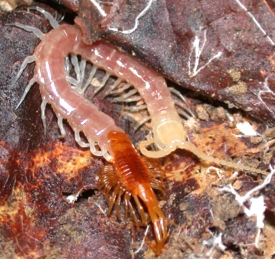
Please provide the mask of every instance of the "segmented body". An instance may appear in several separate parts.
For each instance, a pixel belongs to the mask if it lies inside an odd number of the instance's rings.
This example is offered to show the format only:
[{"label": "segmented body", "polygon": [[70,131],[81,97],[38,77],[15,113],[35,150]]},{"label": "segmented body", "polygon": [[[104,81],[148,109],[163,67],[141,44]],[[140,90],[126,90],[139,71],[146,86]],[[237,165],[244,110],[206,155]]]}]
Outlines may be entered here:
[{"label": "segmented body", "polygon": [[[134,148],[128,136],[115,124],[114,120],[104,113],[99,111],[95,105],[94,105],[83,96],[83,89],[76,87],[72,87],[68,81],[68,76],[64,68],[64,59],[71,53],[83,56],[98,67],[105,67],[104,59],[110,57],[105,55],[103,50],[107,47],[109,49],[110,44],[102,42],[89,46],[81,42],[81,33],[78,27],[66,24],[58,26],[47,34],[43,35],[38,29],[32,27],[19,24],[14,24],[17,26],[37,34],[41,38],[41,42],[35,49],[33,56],[26,58],[15,81],[19,78],[20,74],[28,63],[35,61],[34,77],[26,88],[22,101],[34,82],[38,82],[43,101],[41,106],[42,110],[42,118],[45,126],[45,107],[48,102],[51,105],[58,118],[58,123],[63,134],[64,132],[62,121],[65,118],[76,133],[76,139],[81,146],[90,146],[91,152],[96,155],[102,155],[110,162],[114,165],[115,171],[111,170],[102,174],[100,182],[104,184],[98,187],[104,188],[105,192],[111,195],[110,204],[111,209],[115,203],[118,215],[120,202],[116,200],[118,194],[120,198],[123,193],[125,193],[124,199],[126,203],[126,208],[130,208],[131,216],[134,222],[138,224],[138,220],[135,215],[130,198],[133,197],[140,215],[142,225],[148,225],[143,207],[145,205],[153,225],[156,238],[156,244],[150,244],[156,254],[160,254],[163,246],[167,238],[166,219],[158,205],[158,201],[151,187],[159,189],[164,193],[164,187],[162,178],[154,177],[150,177],[148,169]],[[36,10],[41,12],[55,24],[55,20],[51,15],[37,7]],[[79,132],[83,132],[90,144],[85,143],[80,139]],[[101,148],[100,152],[95,146],[95,142]],[[140,198],[143,203],[139,203]]]},{"label": "segmented body", "polygon": [[[128,213],[137,225],[146,225],[147,221],[142,203],[146,204],[146,207],[153,225],[157,244],[149,243],[151,247],[158,256],[168,236],[165,217],[158,205],[158,201],[152,189],[154,187],[164,193],[164,186],[162,182],[162,177],[161,173],[157,173],[152,176],[151,177],[148,168],[133,147],[129,138],[126,134],[119,132],[109,132],[108,136],[114,157],[114,170],[109,167],[105,168],[99,184],[100,188],[104,189],[105,194],[109,201],[109,208],[108,212],[109,214],[115,205],[118,218],[120,218],[120,211],[119,206],[122,196],[125,206],[125,216],[128,217]],[[135,211],[131,204],[131,196],[136,203],[139,214],[140,221],[137,219]]]},{"label": "segmented body", "polygon": [[[107,135],[109,131],[123,131],[115,124],[114,120],[104,113],[99,111],[96,106],[87,100],[80,94],[73,90],[66,79],[66,75],[63,66],[65,57],[70,53],[81,54],[79,55],[88,54],[87,59],[95,60],[97,57],[97,52],[81,42],[81,32],[76,26],[66,25],[61,25],[44,36],[42,41],[35,50],[34,55],[36,64],[35,71],[35,77],[39,84],[41,95],[44,100],[51,105],[56,114],[66,119],[71,126],[76,131],[82,131],[88,140],[91,146],[96,142],[100,148],[113,156],[109,143]],[[57,45],[62,47],[57,50]]]},{"label": "segmented body", "polygon": [[[102,44],[96,48],[101,58],[97,60],[96,64],[100,67],[105,69],[110,74],[115,75],[125,81],[130,85],[135,87],[144,101],[150,115],[153,138],[141,142],[139,146],[142,153],[148,157],[157,158],[165,156],[179,148],[188,150],[200,158],[210,162],[212,162],[241,170],[246,170],[266,175],[267,172],[259,169],[227,161],[213,157],[204,153],[195,146],[195,145],[188,141],[186,133],[183,126],[182,120],[176,110],[175,103],[167,86],[165,79],[156,72],[148,68],[144,65],[140,63],[127,53],[119,51],[118,49],[110,44]],[[148,150],[148,147],[153,144],[156,149]],[[187,114],[193,114],[186,107]]]}]

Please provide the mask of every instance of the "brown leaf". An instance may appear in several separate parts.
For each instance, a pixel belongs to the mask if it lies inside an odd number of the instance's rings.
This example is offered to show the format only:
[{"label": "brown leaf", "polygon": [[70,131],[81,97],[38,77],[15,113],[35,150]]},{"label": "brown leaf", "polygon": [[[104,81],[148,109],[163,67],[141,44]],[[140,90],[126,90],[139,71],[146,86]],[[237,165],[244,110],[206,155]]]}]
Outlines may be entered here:
[{"label": "brown leaf", "polygon": [[[87,43],[91,43],[101,38],[113,42],[133,53],[142,61],[175,83],[215,100],[220,100],[232,107],[240,108],[268,124],[274,124],[275,118],[274,110],[275,86],[274,65],[275,27],[274,7],[270,1],[248,1],[241,7],[237,0],[228,1],[216,0],[210,2],[206,0],[194,0],[153,1],[148,11],[140,19],[136,30],[128,35],[120,32],[132,29],[135,23],[135,19],[146,6],[149,1],[113,1],[111,11],[109,5],[100,5],[108,16],[102,17],[96,7],[89,0],[82,0],[80,4],[78,15],[75,21],[82,29],[84,35],[83,40]],[[117,32],[110,29],[117,28]]]}]

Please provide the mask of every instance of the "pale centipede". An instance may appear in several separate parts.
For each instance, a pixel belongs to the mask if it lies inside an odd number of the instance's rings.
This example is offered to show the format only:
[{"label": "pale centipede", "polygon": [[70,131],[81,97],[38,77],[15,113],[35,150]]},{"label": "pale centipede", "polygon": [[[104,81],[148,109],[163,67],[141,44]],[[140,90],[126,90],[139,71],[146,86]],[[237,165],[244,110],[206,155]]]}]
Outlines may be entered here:
[{"label": "pale centipede", "polygon": [[[34,76],[30,81],[19,104],[23,101],[31,86],[36,82],[38,83],[42,99],[41,109],[44,128],[46,123],[45,110],[46,105],[50,104],[57,116],[61,133],[64,135],[65,131],[61,120],[66,119],[69,124],[75,132],[75,138],[79,145],[83,147],[90,147],[91,153],[98,156],[102,156],[114,165],[114,170],[107,174],[103,174],[99,188],[104,189],[105,193],[111,194],[110,209],[116,203],[117,213],[119,213],[120,198],[123,194],[126,208],[130,208],[131,216],[135,224],[139,223],[130,207],[131,203],[130,198],[132,197],[137,206],[142,225],[148,225],[143,207],[145,205],[152,223],[156,239],[156,243],[148,243],[157,255],[161,253],[168,236],[166,222],[166,218],[159,206],[158,201],[152,189],[153,188],[159,189],[164,193],[164,186],[161,178],[151,178],[147,167],[138,154],[127,135],[115,124],[114,120],[104,113],[99,111],[97,107],[85,98],[83,94],[86,88],[72,87],[68,80],[69,79],[64,68],[64,59],[71,53],[85,57],[88,60],[95,64],[95,67],[105,67],[104,62],[104,58],[108,59],[101,50],[110,48],[110,44],[103,42],[94,43],[91,47],[81,42],[81,30],[75,25],[70,25],[64,24],[59,26],[57,22],[49,13],[38,7],[33,8],[42,13],[50,22],[54,29],[45,35],[37,28],[16,23],[11,25],[16,26],[31,32],[40,37],[41,42],[35,49],[33,55],[26,58],[21,67],[14,83],[16,82],[28,63],[35,62]],[[83,132],[89,143],[83,142],[80,137],[80,132]],[[96,147],[96,145],[100,147],[100,151]]]}]

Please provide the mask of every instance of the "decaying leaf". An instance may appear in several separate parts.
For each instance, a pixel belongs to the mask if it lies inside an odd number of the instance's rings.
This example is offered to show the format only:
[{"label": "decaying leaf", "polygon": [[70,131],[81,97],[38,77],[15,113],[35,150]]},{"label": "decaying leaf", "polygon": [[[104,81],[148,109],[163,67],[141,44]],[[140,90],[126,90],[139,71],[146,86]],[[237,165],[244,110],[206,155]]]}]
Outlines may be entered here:
[{"label": "decaying leaf", "polygon": [[[217,0],[209,2],[208,0],[198,1],[189,0],[131,1],[112,1],[112,3],[106,4],[97,1],[82,0],[79,6],[78,16],[75,21],[82,29],[84,42],[90,43],[102,38],[115,43],[124,48],[148,65],[158,71],[168,79],[182,86],[215,100],[219,100],[227,104],[229,108],[236,107],[244,110],[266,123],[273,125],[275,120],[274,109],[274,98],[275,94],[274,83],[274,51],[275,41],[274,28],[275,24],[274,7],[271,1],[245,1],[233,0],[227,1]],[[152,2],[149,8],[143,16],[138,19],[138,26],[132,33],[126,33],[135,27],[135,21],[150,2]],[[106,18],[101,14],[93,2],[101,3],[100,8],[106,11]]]},{"label": "decaying leaf", "polygon": [[[15,109],[33,72],[33,65],[28,66],[16,84],[11,85],[24,58],[32,53],[39,40],[30,33],[5,25],[16,21],[33,25],[46,32],[50,27],[47,21],[35,12],[21,9],[13,13],[1,17],[0,31],[3,36],[1,41],[0,96],[1,103],[0,110],[1,121],[0,132],[0,258],[111,258],[156,258],[146,243],[145,233],[150,240],[154,238],[152,228],[134,227],[128,222],[118,222],[113,213],[109,218],[106,214],[107,203],[103,195],[96,189],[99,172],[105,162],[103,158],[94,157],[88,150],[80,148],[75,142],[72,130],[65,123],[66,137],[61,139],[55,115],[49,106],[46,111],[47,119],[47,130],[45,135],[40,114],[41,97],[36,84],[18,110]],[[273,70],[272,65],[273,47],[244,10],[234,1],[223,2],[217,0],[207,1],[153,2],[150,8],[139,21],[139,25],[133,33],[126,35],[108,30],[108,26],[124,30],[132,27],[135,18],[143,9],[147,2],[116,1],[118,5],[108,9],[112,15],[104,20],[91,5],[85,9],[87,2],[81,1],[78,22],[82,27],[86,41],[91,42],[90,34],[117,42],[125,41],[124,48],[134,50],[138,57],[175,82],[219,100],[227,101],[237,107],[254,107],[253,115],[260,116],[264,124],[247,117],[244,113],[209,104],[190,95],[187,101],[197,118],[191,118],[184,124],[189,140],[206,153],[225,160],[230,160],[266,170],[273,161],[275,132],[273,128],[266,129],[266,123],[273,123]],[[203,161],[185,150],[178,150],[157,162],[166,173],[166,196],[160,203],[168,221],[170,235],[160,258],[270,258],[275,255],[274,238],[274,176],[269,184],[256,192],[243,204],[238,203],[237,196],[243,197],[251,190],[264,182],[265,176],[247,172],[236,173],[234,169]],[[126,111],[122,105],[112,103],[112,96],[103,100],[104,92],[97,95],[92,101],[115,120],[130,136],[135,145],[144,138],[150,129],[149,123],[134,130],[144,116],[141,112],[137,115]],[[266,10],[266,2],[256,1],[248,10],[252,15],[257,9],[261,18],[263,13],[268,13],[262,24],[273,21],[272,10]],[[253,198],[257,199],[264,196],[265,212],[249,216],[245,210],[252,210]],[[237,129],[235,124],[248,121],[257,134],[252,137]],[[272,40],[272,23],[265,29]],[[264,227],[259,227],[260,216],[265,216]],[[237,194],[222,189],[231,185]],[[200,58],[197,64],[195,58],[201,48]],[[86,97],[91,99],[92,93],[88,91]],[[97,23],[91,24],[90,19],[96,19]],[[99,29],[91,31],[91,26]],[[264,208],[259,204],[259,211]],[[70,1],[65,1],[69,7]]]}]

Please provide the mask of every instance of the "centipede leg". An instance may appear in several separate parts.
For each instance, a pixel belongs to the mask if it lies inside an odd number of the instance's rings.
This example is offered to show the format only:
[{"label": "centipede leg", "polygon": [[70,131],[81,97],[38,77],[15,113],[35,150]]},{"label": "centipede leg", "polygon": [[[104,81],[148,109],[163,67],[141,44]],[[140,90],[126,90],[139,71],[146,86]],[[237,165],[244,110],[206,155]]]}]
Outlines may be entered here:
[{"label": "centipede leg", "polygon": [[71,85],[72,89],[77,90],[75,91],[80,92],[78,91],[79,87],[78,89],[79,82],[74,78],[67,75],[66,78],[66,79]]},{"label": "centipede leg", "polygon": [[[105,99],[108,95],[109,95],[113,94],[113,90],[123,81],[119,78],[117,78],[113,85],[112,85],[108,91],[107,90],[104,96]],[[97,89],[100,90],[102,89]]]},{"label": "centipede leg", "polygon": [[[72,54],[71,55],[71,62],[74,67],[75,73],[76,73],[77,81],[80,83],[84,82],[83,81],[84,76],[81,76],[81,74],[83,75],[82,71],[81,71],[77,56],[78,55]],[[85,61],[85,65],[86,67],[86,63]],[[83,69],[85,70],[85,66]]]},{"label": "centipede leg", "polygon": [[[79,79],[82,83],[83,82],[85,77],[85,72],[87,61],[85,59],[81,59],[80,63],[79,64],[79,68],[80,70]],[[82,86],[79,87],[81,88],[83,93],[84,93]]]},{"label": "centipede leg", "polygon": [[76,129],[74,129],[74,133],[75,139],[79,146],[86,148],[84,147],[90,147],[90,144],[89,143],[85,143],[85,142],[81,140],[80,136],[80,132]]},{"label": "centipede leg", "polygon": [[138,208],[139,214],[141,218],[141,222],[144,224],[148,223],[147,222],[144,209],[143,208],[143,207],[140,202],[137,196],[135,195],[133,195],[133,197]]},{"label": "centipede leg", "polygon": [[16,109],[19,107],[24,100],[30,89],[33,84],[37,82],[36,79],[37,78],[32,78],[29,82],[26,88],[25,89],[23,94],[19,102],[16,107]]},{"label": "centipede leg", "polygon": [[[119,190],[120,186],[118,184],[114,189],[111,196],[108,201],[109,201],[109,206],[108,210],[107,215],[111,215],[110,214],[115,204],[117,198],[117,194]],[[120,220],[120,210],[119,212],[117,211],[116,211],[118,219]]]},{"label": "centipede leg", "polygon": [[[145,104],[141,104],[143,105],[133,106],[125,106],[124,109],[125,111],[136,112],[137,112],[147,109],[147,105]],[[149,121],[152,118],[148,116],[147,115],[146,120],[145,122]],[[145,123],[143,122],[143,123],[141,122],[140,121],[141,125]],[[143,121],[145,120],[141,120]]]},{"label": "centipede leg", "polygon": [[58,125],[60,130],[61,136],[64,137],[65,137],[66,133],[66,132],[63,125],[63,117],[59,114],[57,114]]},{"label": "centipede leg", "polygon": [[131,196],[129,192],[125,192],[124,196],[125,210],[125,218],[128,218],[128,212],[130,201]]},{"label": "centipede leg", "polygon": [[134,89],[126,93],[120,96],[121,97],[114,98],[112,102],[123,102],[127,103],[130,102],[134,102],[142,100],[142,97],[138,95],[134,95],[138,92],[136,91],[138,90]]},{"label": "centipede leg", "polygon": [[[88,78],[86,83],[82,89],[82,92],[83,94],[91,83],[94,76],[98,68],[97,66],[93,65],[92,70],[91,69],[90,74]],[[94,93],[93,96],[95,95]]]},{"label": "centipede leg", "polygon": [[47,102],[45,99],[43,101],[42,99],[41,108],[41,117],[44,129],[44,134],[46,134],[46,117],[45,113]]},{"label": "centipede leg", "polygon": [[26,31],[31,32],[36,36],[41,39],[43,38],[44,34],[45,33],[41,33],[43,32],[37,28],[32,26],[24,25],[20,23],[14,22],[16,23],[13,23],[7,24],[5,25],[18,27]]},{"label": "centipede leg", "polygon": [[12,84],[11,87],[13,87],[21,75],[22,73],[25,69],[27,65],[35,61],[35,57],[33,55],[31,56],[26,57],[21,66],[19,71]]},{"label": "centipede leg", "polygon": [[140,122],[139,123],[134,129],[133,132],[136,132],[142,125],[151,120],[151,118],[152,117],[148,116],[146,117]]},{"label": "centipede leg", "polygon": [[121,217],[120,208],[121,201],[121,197],[124,191],[120,188],[119,189],[117,195],[116,203],[115,204],[115,208],[117,213],[117,217],[120,221]]},{"label": "centipede leg", "polygon": [[89,144],[91,153],[95,155],[96,156],[104,156],[104,158],[106,154],[104,153],[107,153],[101,150],[97,150],[95,146],[96,145],[94,141],[91,139],[88,140]]},{"label": "centipede leg", "polygon": [[58,21],[48,12],[41,8],[42,7],[36,6],[32,6],[34,7],[29,7],[28,10],[35,10],[39,12],[44,15],[44,16],[50,23],[50,24],[53,28],[57,28],[59,25]]},{"label": "centipede leg", "polygon": [[[182,115],[187,118],[187,119],[191,117],[195,117],[195,116],[191,110],[188,106],[188,105],[185,98],[179,91],[172,87],[169,87],[170,92],[177,96],[179,98],[182,102],[179,102],[180,101],[174,100],[175,104],[181,108],[183,110]],[[184,105],[185,104],[184,106],[182,103],[183,101]]]},{"label": "centipede leg", "polygon": [[[131,87],[131,84],[127,83],[125,84],[121,87],[117,89],[113,88],[113,85],[112,88],[112,92],[111,90],[110,94],[119,94],[123,92]],[[120,81],[121,83],[121,80]]]}]

